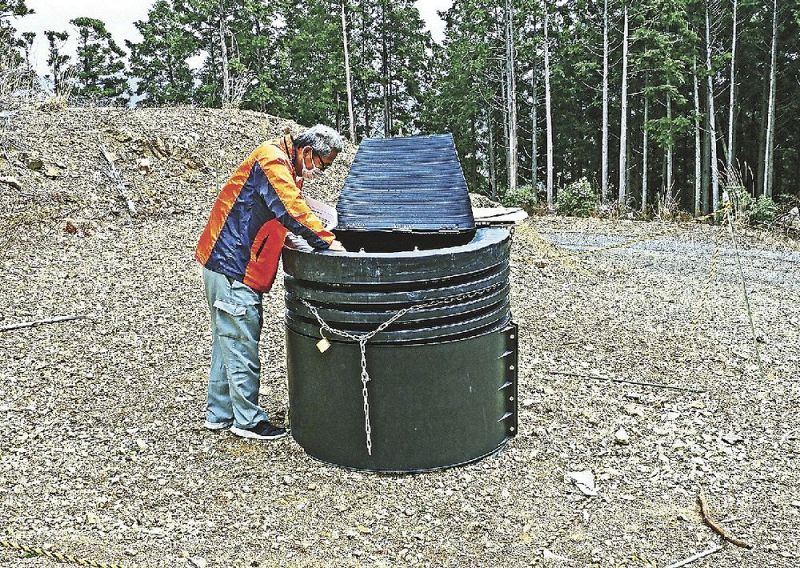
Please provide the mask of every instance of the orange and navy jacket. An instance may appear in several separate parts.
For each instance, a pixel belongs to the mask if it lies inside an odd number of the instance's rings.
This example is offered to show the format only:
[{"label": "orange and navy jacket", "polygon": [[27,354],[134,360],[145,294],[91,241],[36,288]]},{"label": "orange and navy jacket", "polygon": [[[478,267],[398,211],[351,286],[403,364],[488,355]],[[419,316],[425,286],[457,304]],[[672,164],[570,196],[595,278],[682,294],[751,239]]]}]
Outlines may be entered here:
[{"label": "orange and navy jacket", "polygon": [[213,207],[207,224],[199,240],[194,257],[208,269],[242,282],[256,291],[265,292],[271,288],[277,272],[278,264],[287,231],[291,231],[304,239],[314,248],[327,249],[335,236],[325,229],[318,217],[312,212],[301,193],[303,178],[297,178],[294,166],[295,151],[290,135],[262,144],[252,152],[224,185]]}]

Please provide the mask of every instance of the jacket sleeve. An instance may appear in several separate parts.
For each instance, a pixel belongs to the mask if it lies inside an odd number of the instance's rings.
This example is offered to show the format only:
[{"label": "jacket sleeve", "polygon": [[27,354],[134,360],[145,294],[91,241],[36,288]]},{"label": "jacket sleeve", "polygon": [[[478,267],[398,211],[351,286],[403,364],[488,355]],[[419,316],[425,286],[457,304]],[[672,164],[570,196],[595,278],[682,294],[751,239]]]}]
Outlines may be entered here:
[{"label": "jacket sleeve", "polygon": [[293,233],[303,238],[312,246],[319,249],[327,249],[335,238],[332,232],[325,230],[324,226],[320,219],[315,215],[301,195],[290,169],[289,164],[282,158],[262,154],[256,157],[255,167],[259,167],[265,174],[265,183],[258,184],[260,194],[278,221]]}]

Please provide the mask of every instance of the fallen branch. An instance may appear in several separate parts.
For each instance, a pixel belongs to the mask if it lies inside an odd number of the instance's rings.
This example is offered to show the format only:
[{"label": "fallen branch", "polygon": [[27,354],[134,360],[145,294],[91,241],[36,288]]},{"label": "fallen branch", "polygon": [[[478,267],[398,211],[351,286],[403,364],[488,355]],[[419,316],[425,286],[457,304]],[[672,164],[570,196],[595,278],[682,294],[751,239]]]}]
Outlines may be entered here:
[{"label": "fallen branch", "polygon": [[685,559],[667,566],[666,568],[680,568],[705,557],[715,553],[721,550],[723,548],[718,544],[714,544],[709,548],[693,555]]},{"label": "fallen branch", "polygon": [[71,316],[59,316],[51,318],[15,324],[12,324],[0,327],[0,332],[8,331],[23,328],[34,327],[40,325],[82,319],[90,319],[89,316],[83,315],[73,315]]},{"label": "fallen branch", "polygon": [[749,322],[753,340],[753,346],[755,351],[757,362],[763,378],[767,378],[767,374],[764,367],[760,352],[759,345],[758,336],[756,332],[753,316],[750,305],[749,300],[745,277],[741,264],[737,240],[734,225],[729,214],[726,213],[730,234],[734,247],[735,257],[739,275],[745,307]]},{"label": "fallen branch", "polygon": [[699,493],[698,500],[704,522],[725,540],[739,547],[749,549],[753,549],[752,545],[741,540],[735,537],[715,520],[711,514],[707,503],[703,495]]},{"label": "fallen branch", "polygon": [[125,183],[122,179],[121,173],[116,166],[113,158],[102,142],[100,142],[100,147],[101,153],[106,162],[108,169],[106,172],[107,177],[114,183],[118,192],[125,202],[128,211],[131,216],[136,216],[137,212],[136,208],[131,198],[129,197]]},{"label": "fallen branch", "polygon": [[645,382],[592,375],[561,371],[550,370],[549,373],[559,375],[581,378],[592,379],[603,381],[627,384],[680,391],[695,393],[704,393],[707,391],[703,389],[694,389],[686,387],[682,387],[669,385],[658,383]]}]

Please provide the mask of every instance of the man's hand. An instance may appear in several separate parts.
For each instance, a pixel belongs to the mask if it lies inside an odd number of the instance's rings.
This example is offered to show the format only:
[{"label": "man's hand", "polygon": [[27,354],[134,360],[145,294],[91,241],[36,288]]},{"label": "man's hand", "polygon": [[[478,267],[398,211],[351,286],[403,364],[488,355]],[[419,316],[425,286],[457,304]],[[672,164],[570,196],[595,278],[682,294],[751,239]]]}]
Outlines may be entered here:
[{"label": "man's hand", "polygon": [[328,250],[333,251],[338,251],[342,252],[346,250],[340,241],[336,240],[332,241],[328,249]]}]

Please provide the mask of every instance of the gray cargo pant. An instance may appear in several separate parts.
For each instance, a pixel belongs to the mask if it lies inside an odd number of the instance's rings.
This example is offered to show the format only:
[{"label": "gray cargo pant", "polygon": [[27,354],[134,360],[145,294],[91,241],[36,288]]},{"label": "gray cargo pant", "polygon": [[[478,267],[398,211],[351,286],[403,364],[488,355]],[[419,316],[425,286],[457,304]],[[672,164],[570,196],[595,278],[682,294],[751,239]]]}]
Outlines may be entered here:
[{"label": "gray cargo pant", "polygon": [[258,404],[260,381],[259,343],[263,321],[262,304],[262,295],[244,284],[221,274],[203,268],[203,280],[211,317],[212,343],[211,367],[209,375],[206,417],[208,422],[232,424],[240,428],[249,428],[262,421],[268,420],[267,414]]}]

